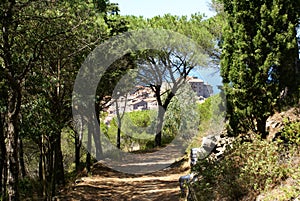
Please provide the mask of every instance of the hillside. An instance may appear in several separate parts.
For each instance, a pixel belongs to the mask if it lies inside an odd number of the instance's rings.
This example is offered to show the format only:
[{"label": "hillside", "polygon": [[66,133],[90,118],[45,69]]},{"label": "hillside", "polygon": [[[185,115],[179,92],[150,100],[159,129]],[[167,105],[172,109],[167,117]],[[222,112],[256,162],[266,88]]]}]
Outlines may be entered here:
[{"label": "hillside", "polygon": [[295,107],[283,112],[275,114],[268,119],[268,125],[269,135],[267,140],[261,140],[260,137],[252,132],[236,137],[234,142],[228,147],[222,156],[217,159],[209,157],[208,159],[199,161],[194,169],[197,173],[198,181],[191,184],[194,194],[195,200],[241,200],[274,201],[272,200],[285,201],[292,200],[298,201],[300,198],[300,107]]}]

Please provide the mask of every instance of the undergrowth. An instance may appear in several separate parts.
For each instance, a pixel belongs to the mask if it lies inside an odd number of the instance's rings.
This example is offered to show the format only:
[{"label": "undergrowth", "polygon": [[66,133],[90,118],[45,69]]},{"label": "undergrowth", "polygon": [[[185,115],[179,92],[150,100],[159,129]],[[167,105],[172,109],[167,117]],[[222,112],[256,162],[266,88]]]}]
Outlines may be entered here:
[{"label": "undergrowth", "polygon": [[[209,158],[199,161],[193,170],[199,174],[199,180],[195,183],[191,185],[195,193],[198,200],[255,200],[258,195],[266,194],[262,200],[273,200],[275,192],[268,196],[267,192],[273,191],[280,192],[282,199],[278,200],[291,200],[296,195],[300,188],[299,184],[300,178],[299,158],[300,138],[300,122],[290,122],[286,121],[285,126],[280,133],[280,138],[272,141],[262,140],[259,136],[252,134],[250,140],[245,142],[242,138],[237,138],[232,147],[227,150],[221,159],[215,160]],[[289,179],[299,182],[291,186],[283,185]]]}]

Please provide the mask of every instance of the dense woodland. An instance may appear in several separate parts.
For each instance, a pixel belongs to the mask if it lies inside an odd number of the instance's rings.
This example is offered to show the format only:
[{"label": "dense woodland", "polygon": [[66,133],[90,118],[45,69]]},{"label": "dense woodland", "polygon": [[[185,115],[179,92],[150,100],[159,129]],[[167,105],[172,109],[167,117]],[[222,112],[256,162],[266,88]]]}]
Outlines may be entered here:
[{"label": "dense woodland", "polygon": [[[169,14],[148,19],[141,17],[119,15],[118,5],[105,0],[82,1],[78,0],[57,1],[39,0],[5,0],[0,3],[1,40],[0,45],[0,180],[0,200],[21,200],[29,194],[35,194],[43,200],[50,200],[71,178],[86,167],[87,172],[95,159],[102,154],[101,149],[94,157],[82,145],[82,139],[94,135],[106,135],[119,148],[125,150],[133,140],[121,134],[121,115],[114,119],[109,129],[99,120],[105,117],[105,108],[111,97],[114,88],[125,73],[147,62],[153,66],[162,65],[163,69],[181,75],[180,80],[173,76],[173,82],[185,80],[195,65],[185,57],[168,50],[162,51],[146,50],[125,55],[110,66],[100,81],[93,106],[96,112],[95,123],[84,117],[72,118],[72,95],[75,78],[82,64],[90,52],[96,47],[111,38],[128,31],[148,28],[165,29],[183,34],[193,40],[207,57],[202,64],[219,68],[224,83],[222,93],[226,99],[227,114],[226,119],[228,136],[246,136],[259,135],[259,140],[246,145],[241,142],[235,150],[255,150],[252,146],[263,147],[267,137],[266,122],[271,115],[290,107],[299,107],[300,88],[299,39],[297,32],[300,19],[300,0],[283,1],[279,0],[250,1],[244,0],[213,0],[211,6],[217,13],[214,17],[207,19],[202,13],[189,16],[173,16]],[[163,93],[161,89],[162,78],[158,83],[145,83],[155,92],[158,104],[165,110],[153,114],[149,111],[126,114],[138,125],[149,125],[149,117],[157,115],[158,122],[155,128],[155,138],[140,142],[144,150],[162,146],[172,141],[178,132],[178,100],[174,93],[179,87]],[[213,174],[226,175],[231,169],[227,158],[223,164],[204,161],[196,169],[203,172],[206,180]],[[285,139],[298,149],[300,144],[298,139],[300,131],[298,123],[286,124]],[[200,187],[212,185],[221,187],[211,181],[204,180],[208,183],[199,183]],[[197,105],[194,109],[201,113],[206,113],[205,107]],[[87,132],[78,132],[78,126],[88,125]],[[239,192],[233,192],[237,197],[227,196],[231,199],[239,199],[244,195]],[[209,118],[211,114],[202,114],[196,122]],[[212,172],[205,172],[200,168],[210,165]],[[228,158],[237,154],[230,151]],[[226,185],[226,191],[235,186]],[[218,193],[213,199],[222,199]],[[256,190],[263,187],[264,183],[260,183]],[[204,128],[199,126],[199,132]],[[240,155],[247,154],[241,151]],[[246,167],[250,170],[255,167]],[[243,185],[238,182],[234,185]]]}]

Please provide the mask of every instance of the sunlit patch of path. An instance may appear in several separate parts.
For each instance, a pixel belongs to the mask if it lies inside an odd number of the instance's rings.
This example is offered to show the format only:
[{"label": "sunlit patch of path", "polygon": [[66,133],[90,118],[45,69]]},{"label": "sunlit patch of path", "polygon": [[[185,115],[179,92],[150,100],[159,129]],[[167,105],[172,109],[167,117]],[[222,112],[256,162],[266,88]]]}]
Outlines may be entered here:
[{"label": "sunlit patch of path", "polygon": [[105,201],[111,200],[114,201],[120,200],[145,201],[173,201],[180,200],[180,190],[178,181],[179,177],[189,172],[188,162],[186,162],[175,164],[168,168],[155,172],[147,174],[132,175],[119,172],[111,169],[98,162],[94,166],[92,170],[92,176],[88,177],[83,177],[77,180],[76,184],[73,185],[68,188],[63,190],[58,197],[57,200],[66,201],[68,200],[73,201],[85,200],[90,201],[94,200]]}]

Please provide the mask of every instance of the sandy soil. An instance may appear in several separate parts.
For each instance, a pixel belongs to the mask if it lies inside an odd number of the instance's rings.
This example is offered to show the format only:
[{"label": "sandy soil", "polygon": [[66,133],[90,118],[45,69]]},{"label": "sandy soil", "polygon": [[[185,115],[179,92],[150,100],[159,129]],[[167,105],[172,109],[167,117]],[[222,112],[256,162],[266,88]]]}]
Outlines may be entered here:
[{"label": "sandy soil", "polygon": [[189,166],[187,161],[181,160],[181,161],[173,164],[172,166],[156,172],[145,174],[141,174],[135,175],[123,173],[110,169],[99,162],[94,165],[91,171],[92,176],[79,178],[71,185],[61,191],[55,200],[64,201],[84,201],[82,200],[91,201],[127,201],[171,201],[182,200],[178,181],[179,177],[189,173]]}]

